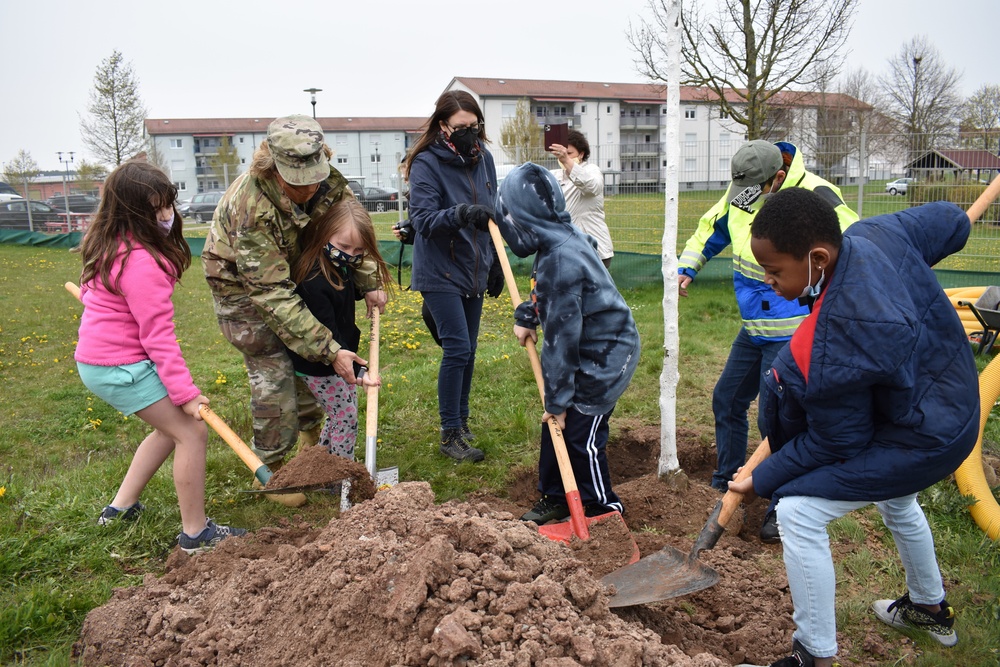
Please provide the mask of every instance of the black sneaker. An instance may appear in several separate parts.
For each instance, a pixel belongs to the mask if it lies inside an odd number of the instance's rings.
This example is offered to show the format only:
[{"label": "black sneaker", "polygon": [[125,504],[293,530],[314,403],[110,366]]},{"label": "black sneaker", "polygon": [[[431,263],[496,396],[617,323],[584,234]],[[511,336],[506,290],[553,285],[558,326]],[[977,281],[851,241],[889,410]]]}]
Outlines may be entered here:
[{"label": "black sneaker", "polygon": [[201,553],[211,550],[220,542],[229,537],[237,537],[246,534],[248,530],[217,524],[208,518],[206,527],[196,537],[191,537],[183,532],[178,535],[178,543],[182,550],[189,555]]},{"label": "black sneaker", "polygon": [[873,603],[873,609],[876,615],[880,620],[893,627],[906,630],[917,630],[925,632],[946,647],[951,647],[957,645],[958,639],[953,627],[955,611],[945,599],[940,603],[941,611],[934,613],[912,603],[908,593],[897,600],[878,600]]},{"label": "black sneaker", "polygon": [[770,544],[780,543],[781,539],[779,534],[776,510],[772,509],[766,515],[759,531],[759,537],[762,542]]},{"label": "black sneaker", "polygon": [[482,450],[470,446],[462,436],[460,427],[450,429],[442,429],[439,451],[443,454],[458,461],[469,461],[476,462],[484,460],[485,456]]},{"label": "black sneaker", "polygon": [[543,496],[530,510],[519,518],[523,521],[531,521],[541,525],[551,521],[555,521],[567,518],[570,514],[569,508],[565,501],[556,499],[550,496]]},{"label": "black sneaker", "polygon": [[584,512],[586,517],[591,518],[600,516],[617,511],[615,508],[597,504],[584,506]]},{"label": "black sneaker", "polygon": [[[793,648],[792,655],[781,659],[768,665],[755,665],[748,663],[742,663],[735,667],[814,667],[815,659],[797,640],[793,640]],[[834,662],[834,667],[839,667],[839,663]]]},{"label": "black sneaker", "polygon": [[124,509],[116,508],[110,505],[104,507],[97,521],[98,525],[105,526],[117,521],[132,521],[138,518],[144,507],[139,501]]},{"label": "black sneaker", "polygon": [[460,430],[462,436],[466,441],[470,441],[476,438],[469,426],[467,418],[462,418],[462,425]]}]

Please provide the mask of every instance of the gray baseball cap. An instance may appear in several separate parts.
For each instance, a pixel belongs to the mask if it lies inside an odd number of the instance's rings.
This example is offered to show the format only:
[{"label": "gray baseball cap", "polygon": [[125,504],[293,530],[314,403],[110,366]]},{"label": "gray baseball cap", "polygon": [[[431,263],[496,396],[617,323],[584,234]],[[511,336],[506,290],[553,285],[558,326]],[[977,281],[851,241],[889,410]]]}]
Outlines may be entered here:
[{"label": "gray baseball cap", "polygon": [[753,140],[740,147],[731,160],[732,183],[727,194],[730,200],[748,188],[762,185],[774,176],[783,166],[781,151],[775,144],[765,140]]},{"label": "gray baseball cap", "polygon": [[284,180],[291,185],[299,186],[310,185],[323,181],[330,175],[330,163],[324,151],[324,137],[321,127],[315,120],[305,115],[293,115],[275,119],[268,127],[267,141],[279,173]]}]

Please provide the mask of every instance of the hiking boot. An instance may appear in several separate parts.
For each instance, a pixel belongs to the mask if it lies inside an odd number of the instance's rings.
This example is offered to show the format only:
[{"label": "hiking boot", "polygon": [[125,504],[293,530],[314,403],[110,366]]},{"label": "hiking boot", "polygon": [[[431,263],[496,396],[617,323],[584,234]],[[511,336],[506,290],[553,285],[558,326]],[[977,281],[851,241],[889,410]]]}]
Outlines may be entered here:
[{"label": "hiking boot", "polygon": [[775,509],[771,509],[766,514],[763,522],[759,531],[759,537],[762,542],[768,544],[773,544],[780,543],[781,540],[778,528],[778,523]]},{"label": "hiking boot", "polygon": [[917,630],[929,633],[932,637],[946,647],[951,647],[957,644],[958,638],[953,628],[955,611],[947,601],[943,600],[940,604],[941,608],[939,612],[934,613],[912,603],[908,593],[897,600],[878,600],[873,603],[872,607],[876,615],[880,620],[893,627],[906,630]]},{"label": "hiking boot", "polygon": [[105,526],[117,521],[132,521],[138,518],[139,514],[144,510],[144,506],[139,502],[137,502],[126,508],[116,508],[110,505],[104,507],[97,521],[98,525]]},{"label": "hiking boot", "polygon": [[[735,667],[814,667],[815,659],[797,640],[793,640],[793,648],[792,655],[781,659],[768,665],[756,665],[748,663],[742,663]],[[839,663],[834,662],[834,667],[839,667]]]},{"label": "hiking boot", "polygon": [[183,532],[178,535],[178,543],[181,549],[189,555],[206,552],[212,549],[220,542],[229,537],[237,537],[246,534],[248,530],[217,524],[209,518],[206,526],[196,537],[191,537]]},{"label": "hiking boot", "polygon": [[567,518],[571,514],[565,501],[554,498],[550,496],[543,496],[530,510],[519,518],[523,521],[532,521],[539,525],[545,524],[550,521],[555,521]]},{"label": "hiking boot", "polygon": [[442,429],[439,451],[443,454],[458,461],[469,461],[476,462],[484,460],[485,456],[482,450],[470,446],[463,437],[460,428]]},{"label": "hiking boot", "polygon": [[462,421],[461,432],[462,438],[468,441],[475,439],[475,436],[469,427],[467,418],[463,418]]}]

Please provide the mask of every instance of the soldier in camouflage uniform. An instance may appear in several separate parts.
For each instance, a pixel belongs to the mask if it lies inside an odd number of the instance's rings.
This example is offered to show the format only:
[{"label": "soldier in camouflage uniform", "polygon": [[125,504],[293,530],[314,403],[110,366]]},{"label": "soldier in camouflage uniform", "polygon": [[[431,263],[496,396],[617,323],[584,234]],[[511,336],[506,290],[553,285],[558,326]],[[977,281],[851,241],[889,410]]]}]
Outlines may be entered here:
[{"label": "soldier in camouflage uniform", "polygon": [[[328,163],[331,152],[316,121],[308,116],[296,115],[277,119],[269,125],[267,137],[256,151],[251,168],[233,182],[218,205],[202,255],[204,269],[214,300],[215,312],[224,335],[243,354],[250,379],[254,435],[252,448],[266,465],[279,464],[295,444],[299,431],[318,433],[324,414],[304,384],[297,379],[282,343],[307,360],[330,363],[347,382],[355,382],[353,362],[368,363],[353,353],[337,355],[340,348],[327,328],[320,324],[295,292],[289,269],[299,255],[298,232],[341,198],[353,196],[344,177]],[[386,297],[377,284],[374,263],[370,262],[357,271],[358,287],[365,295],[369,318],[374,307],[384,309]]]}]

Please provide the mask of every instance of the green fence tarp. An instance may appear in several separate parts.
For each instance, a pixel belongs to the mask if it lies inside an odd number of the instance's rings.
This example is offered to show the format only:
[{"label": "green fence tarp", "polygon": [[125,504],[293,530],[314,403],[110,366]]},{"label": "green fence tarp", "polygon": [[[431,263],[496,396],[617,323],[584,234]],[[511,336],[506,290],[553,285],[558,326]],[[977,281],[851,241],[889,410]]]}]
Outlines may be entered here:
[{"label": "green fence tarp", "polygon": [[[619,289],[629,289],[651,285],[662,285],[662,260],[659,255],[619,252],[613,256],[611,273]],[[56,234],[0,229],[0,243],[72,249],[80,243],[83,234],[79,232]],[[936,269],[935,272],[943,288],[970,286],[1000,285],[1000,274],[995,273]],[[412,263],[412,246],[404,246],[396,241],[379,241],[379,249],[385,261],[393,267],[401,263],[403,267],[410,267]],[[711,261],[698,273],[697,281],[732,280],[732,263],[729,257],[720,256]],[[533,256],[524,259],[513,256],[508,248],[507,254],[515,275],[530,275],[533,260]],[[186,238],[193,256],[200,256],[205,244],[205,238]]]}]

